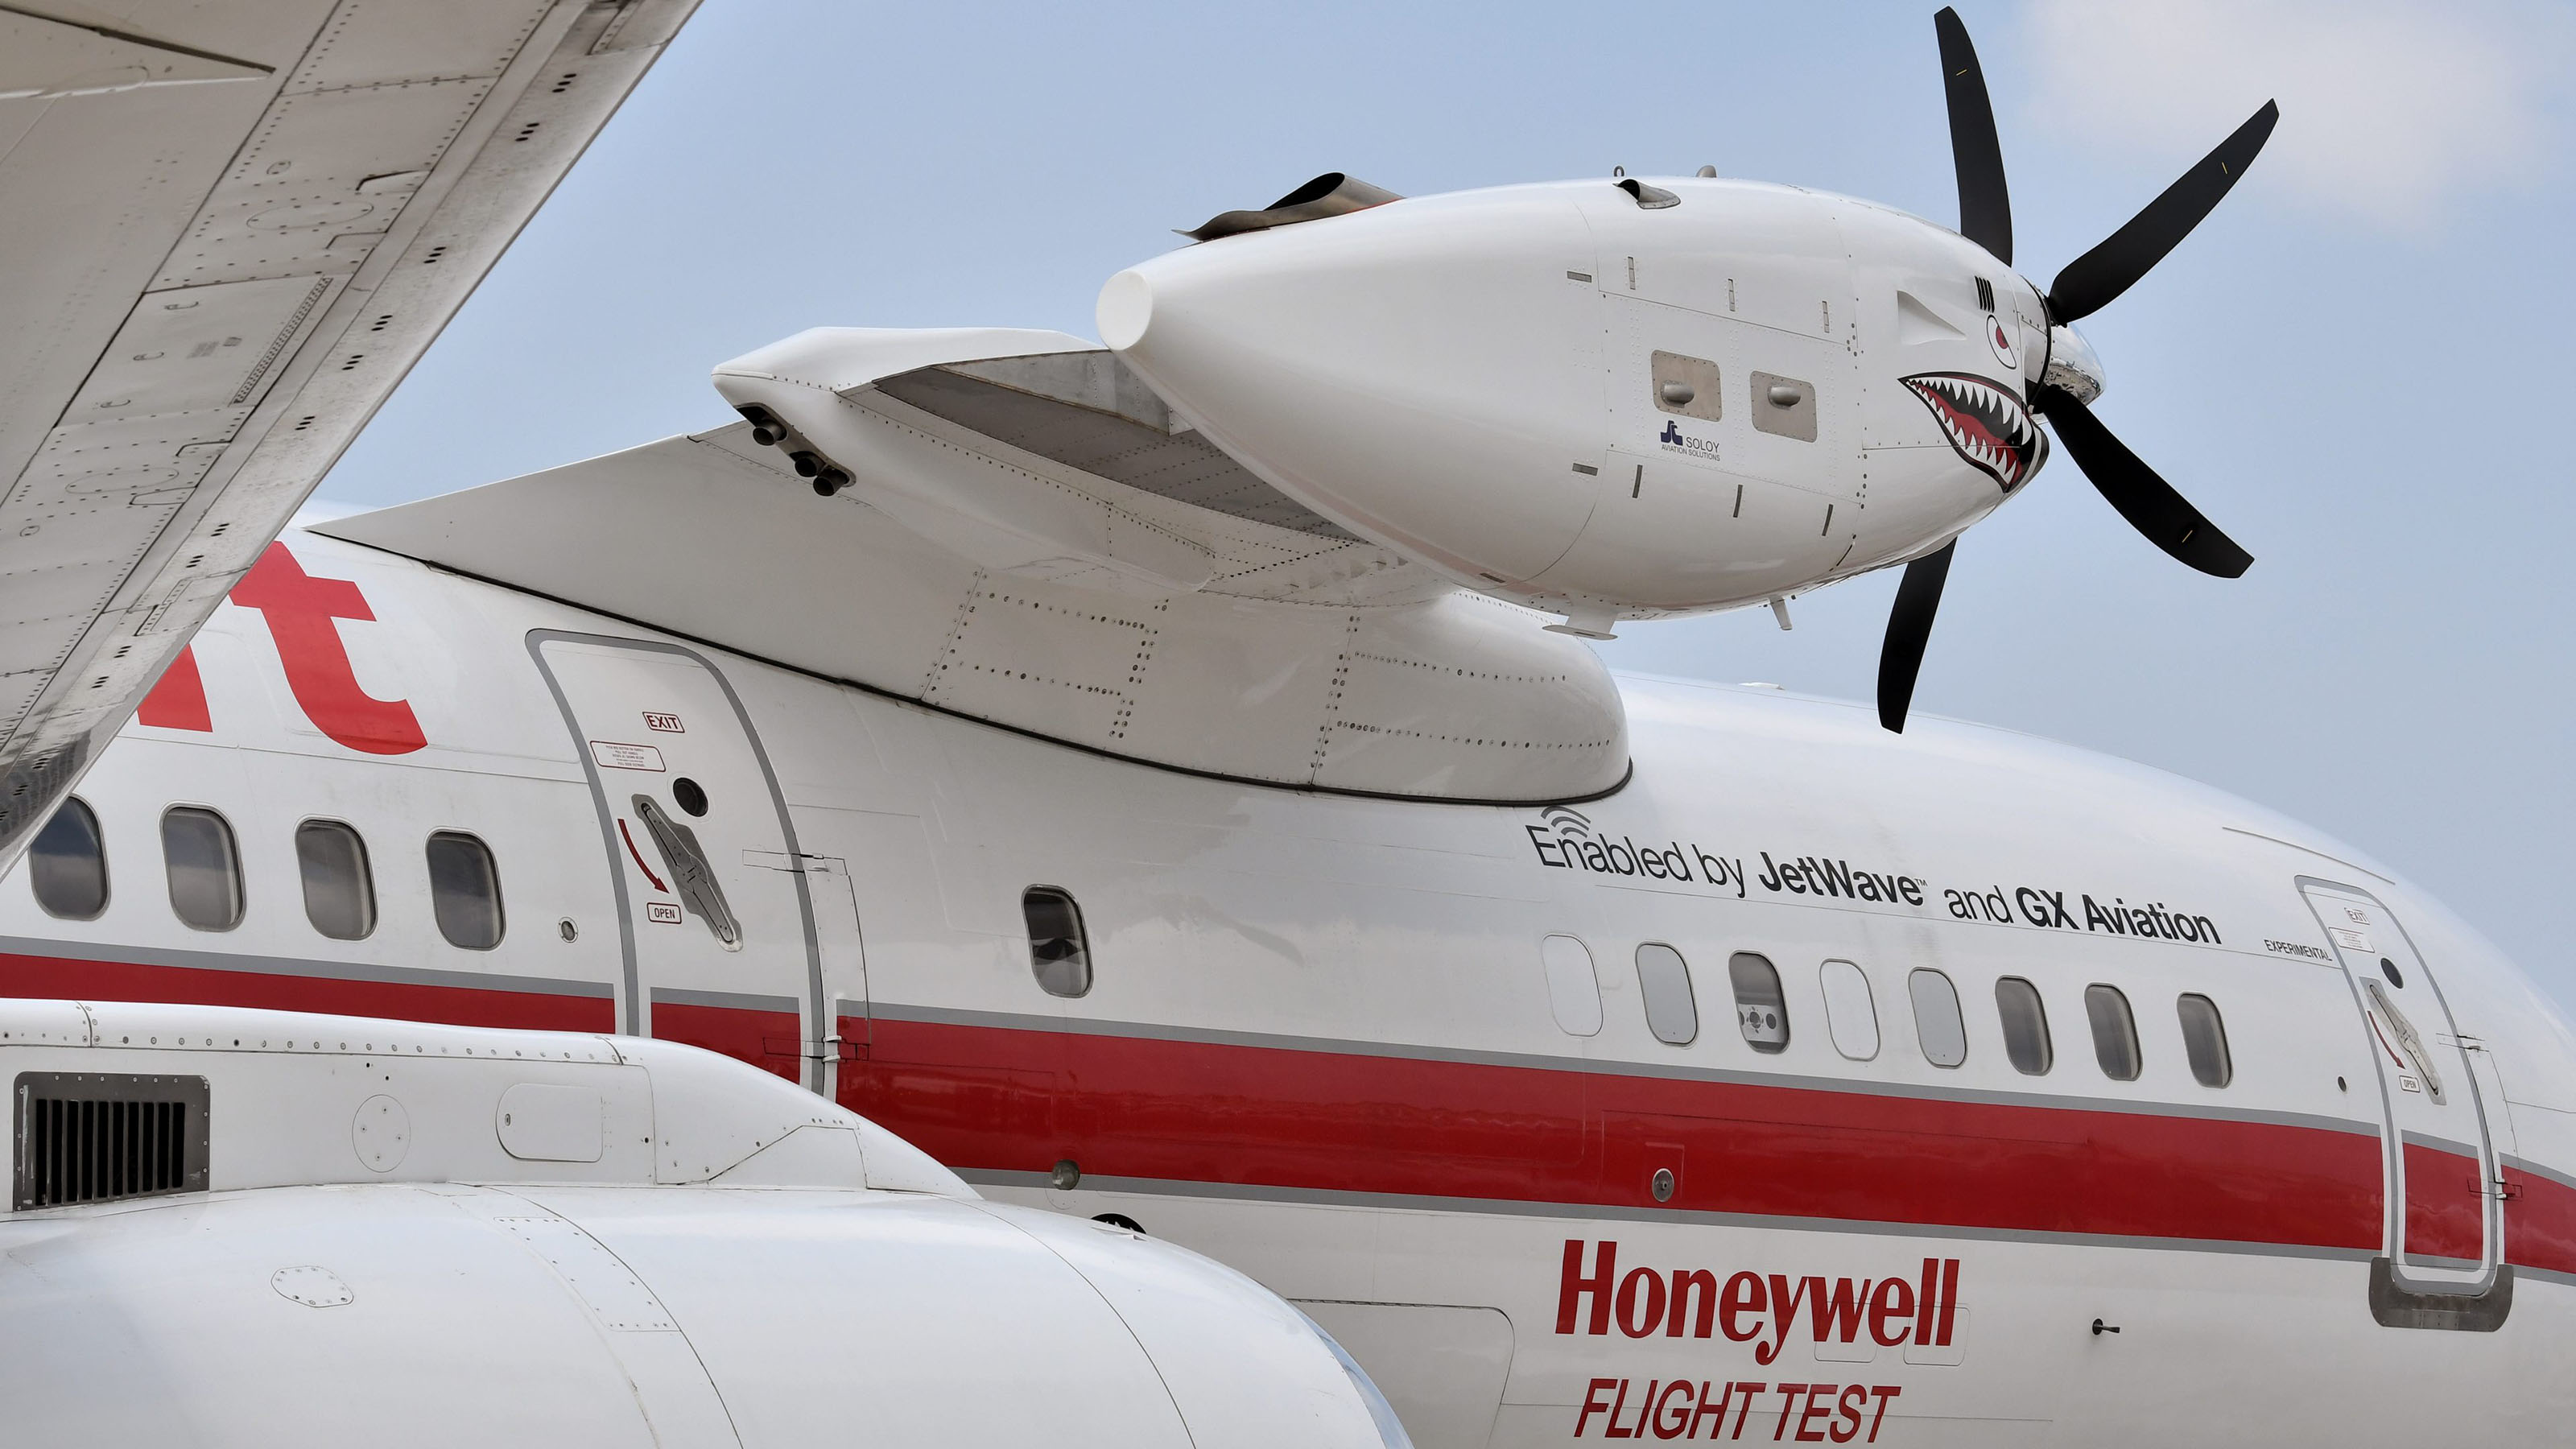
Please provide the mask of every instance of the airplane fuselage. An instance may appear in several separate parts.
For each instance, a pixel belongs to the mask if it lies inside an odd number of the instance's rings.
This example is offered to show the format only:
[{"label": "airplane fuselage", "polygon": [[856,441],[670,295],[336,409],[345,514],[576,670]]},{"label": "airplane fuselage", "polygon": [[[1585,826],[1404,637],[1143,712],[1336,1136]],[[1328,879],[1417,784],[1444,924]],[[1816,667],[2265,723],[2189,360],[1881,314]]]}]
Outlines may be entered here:
[{"label": "airplane fuselage", "polygon": [[0,987],[13,995],[256,1005],[482,1024],[628,1031],[713,1047],[802,1082],[885,1124],[996,1197],[1125,1218],[1240,1267],[1312,1312],[1371,1367],[1425,1449],[1626,1438],[1913,1444],[2546,1440],[2576,1407],[2576,1047],[2524,976],[2431,900],[2302,825],[2165,775],[1998,731],[1929,722],[1894,738],[1860,708],[1745,689],[1627,680],[1633,776],[1608,796],[1543,810],[1309,793],[1155,768],[1002,729],[297,531],[237,591],[78,790],[103,845],[105,899],[83,920],[82,860],[51,841],[0,892]]}]

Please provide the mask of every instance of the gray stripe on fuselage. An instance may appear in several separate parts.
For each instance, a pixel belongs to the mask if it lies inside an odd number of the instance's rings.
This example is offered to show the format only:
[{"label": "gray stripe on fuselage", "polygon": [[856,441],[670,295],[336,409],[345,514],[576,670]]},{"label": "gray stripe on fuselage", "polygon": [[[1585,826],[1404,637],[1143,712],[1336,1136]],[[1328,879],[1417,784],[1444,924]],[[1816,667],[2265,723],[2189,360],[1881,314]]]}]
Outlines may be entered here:
[{"label": "gray stripe on fuselage", "polygon": [[2476,1160],[2482,1155],[2475,1145],[2458,1142],[2454,1140],[2413,1131],[2404,1131],[2401,1137],[2406,1144],[2434,1149]]},{"label": "gray stripe on fuselage", "polygon": [[2501,1165],[2524,1171],[2532,1175],[2546,1179],[2560,1186],[2576,1192],[2576,1178],[2510,1153],[2498,1153],[2498,1160]]},{"label": "gray stripe on fuselage", "polygon": [[802,1004],[795,997],[654,986],[650,991],[652,1002],[741,1010],[754,1010],[797,1014]]}]

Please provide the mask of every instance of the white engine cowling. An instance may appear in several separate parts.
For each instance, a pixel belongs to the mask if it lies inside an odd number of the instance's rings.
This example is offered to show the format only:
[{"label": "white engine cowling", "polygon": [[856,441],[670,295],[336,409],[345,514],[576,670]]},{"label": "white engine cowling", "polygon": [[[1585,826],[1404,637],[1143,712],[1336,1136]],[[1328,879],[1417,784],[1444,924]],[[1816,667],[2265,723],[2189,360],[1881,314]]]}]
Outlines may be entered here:
[{"label": "white engine cowling", "polygon": [[2046,445],[2025,400],[2047,359],[2046,311],[2034,289],[2002,262],[1947,229],[1868,204],[1792,188],[1710,179],[1550,183],[1419,198],[1186,247],[1112,277],[1097,306],[1103,340],[1209,438],[1266,481],[1320,513],[1476,588],[1595,623],[1743,605],[1918,555],[1985,515],[2041,465]]},{"label": "white engine cowling", "polygon": [[1403,1434],[1364,1375],[1295,1309],[1228,1268],[1110,1225],[993,1204],[890,1134],[752,1068],[669,1043],[206,1008],[0,1001],[0,1065],[15,1088],[14,1210],[0,1220],[0,1391],[11,1441],[32,1444],[806,1445],[853,1440],[883,1444],[1401,1447]]}]

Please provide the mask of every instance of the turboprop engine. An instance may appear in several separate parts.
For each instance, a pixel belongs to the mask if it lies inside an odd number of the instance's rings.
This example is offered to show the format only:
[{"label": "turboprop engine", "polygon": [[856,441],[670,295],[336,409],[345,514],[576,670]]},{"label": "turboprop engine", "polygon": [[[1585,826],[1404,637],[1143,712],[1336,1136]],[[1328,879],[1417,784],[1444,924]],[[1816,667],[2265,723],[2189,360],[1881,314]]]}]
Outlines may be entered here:
[{"label": "turboprop engine", "polygon": [[1974,51],[1954,12],[1937,16],[1961,200],[1958,231],[1847,197],[1713,176],[1548,183],[1406,199],[1329,174],[1263,211],[1229,213],[1190,233],[1198,243],[1115,275],[1100,294],[1096,320],[1107,345],[1207,439],[1292,499],[1471,588],[1564,615],[1561,631],[1606,638],[1613,622],[1739,607],[1902,561],[1910,564],[1882,660],[1881,718],[1900,728],[1956,536],[2024,486],[2049,455],[2042,415],[2096,487],[2159,547],[2203,571],[2234,577],[2251,560],[2104,429],[2087,408],[2103,387],[2090,347],[2069,326],[2133,284],[2215,206],[2262,145],[2278,113],[2269,105],[2139,215],[2041,289],[2013,270],[2009,204],[1993,119]]},{"label": "turboprop engine", "polygon": [[1219,446],[1305,504],[1472,587],[1561,610],[1580,628],[1747,604],[1897,559],[1984,516],[2043,463],[2044,440],[2025,400],[2049,353],[2045,307],[2036,290],[1978,246],[1947,230],[1894,212],[1788,187],[1712,177],[1521,185],[1404,200],[1348,215],[1220,238],[1147,262],[1110,280],[1097,307],[1103,340]]}]

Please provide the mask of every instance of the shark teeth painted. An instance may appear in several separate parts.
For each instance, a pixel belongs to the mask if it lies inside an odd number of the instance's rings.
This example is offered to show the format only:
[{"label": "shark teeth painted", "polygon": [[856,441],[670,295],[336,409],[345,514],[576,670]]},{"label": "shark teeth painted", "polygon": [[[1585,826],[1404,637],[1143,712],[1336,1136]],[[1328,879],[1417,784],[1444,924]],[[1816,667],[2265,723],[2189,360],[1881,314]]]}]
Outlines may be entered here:
[{"label": "shark teeth painted", "polygon": [[1948,440],[1961,457],[1989,475],[2009,494],[2044,462],[2047,440],[2014,389],[1973,375],[1957,373],[1925,373],[1902,378],[1939,421]]}]

